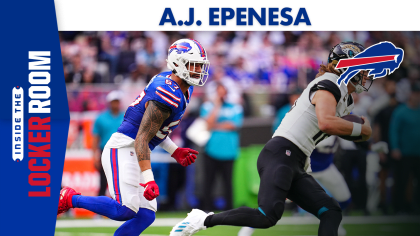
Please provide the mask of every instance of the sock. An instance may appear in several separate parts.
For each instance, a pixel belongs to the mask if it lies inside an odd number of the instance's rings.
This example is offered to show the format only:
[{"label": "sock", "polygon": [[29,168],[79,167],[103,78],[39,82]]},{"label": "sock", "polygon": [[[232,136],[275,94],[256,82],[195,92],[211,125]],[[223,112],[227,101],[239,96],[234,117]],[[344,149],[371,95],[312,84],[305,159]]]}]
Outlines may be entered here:
[{"label": "sock", "polygon": [[347,208],[351,201],[351,198],[350,198],[346,201],[342,202],[338,202],[340,206],[341,209],[343,210]]},{"label": "sock", "polygon": [[208,216],[204,222],[204,226],[208,227],[212,227],[218,225],[246,226],[254,228],[268,228],[273,226],[276,222],[273,223],[264,215],[257,209],[246,207],[241,207],[236,209],[235,209]]},{"label": "sock", "polygon": [[320,215],[319,220],[320,218],[320,223],[318,231],[318,235],[321,236],[337,236],[338,232],[338,228],[340,224],[342,217],[341,211],[333,210],[327,210]]},{"label": "sock", "polygon": [[134,217],[136,213],[132,210],[125,206],[120,205],[119,203],[111,198],[104,196],[99,196],[95,197],[78,195],[74,195],[72,198],[73,207],[86,209],[93,212],[107,217],[114,220],[121,221],[125,221],[130,219]]},{"label": "sock", "polygon": [[148,227],[154,222],[155,218],[155,212],[151,210],[143,208],[140,208],[137,214],[131,219],[127,221],[117,229],[114,235],[115,236],[130,236],[139,235]]}]

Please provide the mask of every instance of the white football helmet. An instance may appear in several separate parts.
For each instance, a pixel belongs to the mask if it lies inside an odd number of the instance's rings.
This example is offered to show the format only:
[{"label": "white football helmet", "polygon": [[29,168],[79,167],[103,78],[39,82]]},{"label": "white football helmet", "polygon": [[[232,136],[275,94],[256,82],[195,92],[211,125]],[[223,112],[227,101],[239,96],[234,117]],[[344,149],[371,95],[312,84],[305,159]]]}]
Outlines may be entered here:
[{"label": "white football helmet", "polygon": [[[170,46],[168,51],[167,66],[173,73],[185,81],[190,85],[197,86],[203,86],[206,82],[209,75],[209,69],[210,63],[207,57],[207,54],[205,50],[197,40],[191,39],[180,39],[175,42]],[[196,65],[199,64],[201,71],[195,71]]]}]

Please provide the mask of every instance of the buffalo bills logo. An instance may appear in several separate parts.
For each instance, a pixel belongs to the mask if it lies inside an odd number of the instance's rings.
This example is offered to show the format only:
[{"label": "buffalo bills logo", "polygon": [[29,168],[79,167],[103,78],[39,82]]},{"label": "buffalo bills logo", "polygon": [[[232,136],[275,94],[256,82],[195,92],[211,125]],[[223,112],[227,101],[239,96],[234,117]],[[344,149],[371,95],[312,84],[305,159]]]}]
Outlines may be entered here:
[{"label": "buffalo bills logo", "polygon": [[169,49],[169,54],[174,50],[176,50],[178,54],[185,53],[191,50],[192,49],[191,45],[187,42],[182,42],[171,46]]},{"label": "buffalo bills logo", "polygon": [[403,49],[395,47],[395,45],[390,42],[382,42],[371,46],[367,48],[362,52],[358,54],[352,58],[346,59],[341,59],[336,66],[336,69],[347,68],[347,70],[341,75],[337,81],[339,86],[343,81],[347,85],[350,79],[362,70],[369,70],[368,76],[373,76],[373,79],[380,78],[392,73],[397,69],[398,69],[402,61],[403,61],[404,53]]}]

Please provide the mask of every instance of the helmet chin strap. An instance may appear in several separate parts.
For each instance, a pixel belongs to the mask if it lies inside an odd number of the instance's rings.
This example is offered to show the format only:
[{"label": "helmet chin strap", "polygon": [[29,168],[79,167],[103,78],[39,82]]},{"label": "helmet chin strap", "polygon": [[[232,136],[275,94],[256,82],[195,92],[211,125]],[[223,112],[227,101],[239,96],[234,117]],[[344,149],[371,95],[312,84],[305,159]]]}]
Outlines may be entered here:
[{"label": "helmet chin strap", "polygon": [[360,84],[354,85],[352,81],[349,81],[349,85],[350,84],[355,88],[355,92],[358,94],[362,93],[364,90],[364,89]]}]

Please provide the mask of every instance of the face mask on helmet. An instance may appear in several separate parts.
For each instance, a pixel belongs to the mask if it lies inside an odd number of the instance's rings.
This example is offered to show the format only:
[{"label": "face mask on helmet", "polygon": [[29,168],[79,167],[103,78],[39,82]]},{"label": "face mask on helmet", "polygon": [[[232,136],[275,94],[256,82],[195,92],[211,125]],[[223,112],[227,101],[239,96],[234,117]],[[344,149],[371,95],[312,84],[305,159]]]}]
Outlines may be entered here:
[{"label": "face mask on helmet", "polygon": [[210,63],[207,59],[207,55],[205,49],[196,40],[188,39],[181,39],[172,44],[168,52],[167,67],[172,70],[173,73],[182,79],[188,84],[194,86],[203,86],[206,82],[208,78],[209,74],[209,69]]},{"label": "face mask on helmet", "polygon": [[[368,76],[369,71],[361,71],[355,75],[350,81],[350,84],[355,88],[355,92],[358,94],[362,93],[363,92],[368,92],[368,91],[372,85],[373,81],[373,76]],[[365,78],[364,80],[362,79]]]},{"label": "face mask on helmet", "polygon": [[185,65],[186,66],[188,73],[189,71],[189,75],[188,79],[184,79],[189,85],[198,86],[203,86],[206,82],[208,78],[209,74],[209,68],[210,64],[207,60],[206,62],[200,61],[188,61],[190,62]]}]

